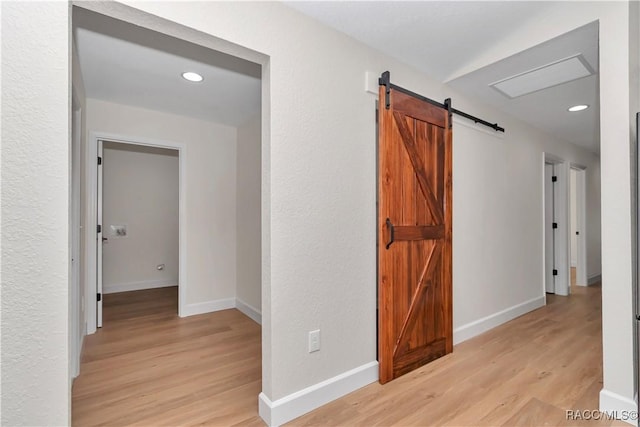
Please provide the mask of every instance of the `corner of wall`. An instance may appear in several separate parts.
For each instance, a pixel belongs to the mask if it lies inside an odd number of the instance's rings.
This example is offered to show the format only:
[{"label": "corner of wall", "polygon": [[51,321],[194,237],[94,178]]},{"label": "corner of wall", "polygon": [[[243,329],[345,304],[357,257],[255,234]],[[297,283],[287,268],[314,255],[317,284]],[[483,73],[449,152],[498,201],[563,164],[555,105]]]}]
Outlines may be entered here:
[{"label": "corner of wall", "polygon": [[259,114],[237,128],[236,159],[236,288],[237,308],[259,323],[261,302],[261,187],[261,115]]}]

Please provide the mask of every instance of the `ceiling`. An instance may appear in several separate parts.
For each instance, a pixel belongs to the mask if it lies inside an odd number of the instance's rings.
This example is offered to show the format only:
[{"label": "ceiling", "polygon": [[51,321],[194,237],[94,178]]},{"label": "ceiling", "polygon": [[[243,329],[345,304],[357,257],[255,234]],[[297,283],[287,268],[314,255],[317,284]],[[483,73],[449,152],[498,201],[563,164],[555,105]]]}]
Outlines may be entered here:
[{"label": "ceiling", "polygon": [[[261,92],[261,70],[259,65],[199,46],[79,8],[74,8],[74,34],[87,97],[172,113],[234,126],[241,125],[259,113]],[[188,82],[180,76],[184,71],[195,71],[205,78],[201,83]]]},{"label": "ceiling", "polygon": [[[599,152],[599,107],[598,84],[598,23],[592,23],[500,61],[450,81],[449,85],[470,96],[479,99],[554,135],[594,152]],[[494,82],[580,53],[595,73],[589,76],[511,99],[489,85]],[[580,104],[590,105],[589,109],[579,112],[567,112],[568,107]]]},{"label": "ceiling", "polygon": [[287,5],[309,16],[391,56],[415,67],[440,81],[445,81],[491,46],[517,30],[527,21],[533,21],[543,16],[551,3],[532,1],[285,1]]},{"label": "ceiling", "polygon": [[[388,55],[415,67],[441,82],[445,82],[470,97],[475,98],[548,132],[560,139],[579,145],[593,152],[599,151],[598,59],[598,23],[591,24],[449,81],[451,77],[528,22],[543,19],[555,2],[517,1],[419,1],[415,2],[365,1],[340,2],[336,1],[287,1],[287,5]],[[577,54],[581,54],[595,72],[594,75],[511,99],[488,85],[501,80]],[[578,113],[570,113],[565,110],[575,104],[588,104],[591,108]]]},{"label": "ceiling", "polygon": [[[544,130],[559,138],[597,152],[599,147],[598,62],[598,26],[593,23],[447,82],[449,78],[527,22],[541,18],[554,2],[532,2],[436,1],[414,2],[362,1],[354,2],[311,1],[285,3],[290,6],[375,48],[410,65],[464,93]],[[261,86],[259,65],[82,9],[74,8],[74,31],[87,97],[173,113],[235,126],[242,124],[259,113]],[[488,85],[495,82],[580,53],[596,74],[564,84],[511,99]],[[183,71],[195,71],[204,76],[204,83],[189,83],[180,76]],[[578,113],[570,113],[565,110],[575,104],[588,104],[592,108]]]}]

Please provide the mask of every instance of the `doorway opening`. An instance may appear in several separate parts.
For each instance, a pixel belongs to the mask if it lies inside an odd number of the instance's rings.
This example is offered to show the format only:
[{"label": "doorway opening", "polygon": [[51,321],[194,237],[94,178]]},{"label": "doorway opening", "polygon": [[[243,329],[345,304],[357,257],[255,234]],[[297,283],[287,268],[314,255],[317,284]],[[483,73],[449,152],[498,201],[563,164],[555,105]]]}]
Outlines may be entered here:
[{"label": "doorway opening", "polygon": [[570,295],[570,257],[569,230],[570,226],[569,213],[569,165],[561,159],[545,153],[543,161],[544,197],[544,289],[547,294],[555,294],[565,296]]},{"label": "doorway opening", "polygon": [[556,156],[546,153],[543,160],[544,178],[544,289],[547,294],[554,294],[562,296],[571,295],[573,286],[587,286],[586,219],[586,168],[580,165],[569,163]]},{"label": "doorway opening", "polygon": [[569,191],[570,203],[570,237],[571,241],[570,245],[571,261],[571,286],[588,286],[586,254],[586,186],[585,182],[586,172],[586,168],[581,166],[572,164],[570,168]]},{"label": "doorway opening", "polygon": [[[96,421],[118,424],[134,422],[151,425],[162,423],[184,424],[191,410],[172,404],[178,400],[208,409],[246,401],[246,412],[258,413],[257,396],[262,388],[262,263],[268,256],[268,235],[263,237],[262,222],[269,205],[262,184],[268,177],[263,163],[264,141],[264,105],[263,66],[268,64],[268,57],[213,39],[205,39],[191,30],[147,16],[133,16],[95,2],[73,6],[73,46],[79,65],[74,81],[81,80],[87,94],[81,99],[87,130],[78,131],[82,154],[81,195],[84,222],[83,281],[86,315],[79,311],[78,304],[71,304],[86,332],[78,377],[74,383],[72,406],[74,424],[92,424]],[[171,177],[140,176],[150,155],[161,159],[159,170]],[[132,215],[132,207],[142,199],[146,202],[138,219]],[[134,248],[134,237],[141,237],[149,245]],[[202,76],[199,82],[187,79],[189,70]],[[216,419],[214,423],[233,424],[243,420]],[[153,302],[137,296],[154,292]],[[185,38],[170,36],[177,27]],[[150,278],[133,274],[141,270],[151,274]],[[198,394],[215,386],[218,392]],[[107,169],[119,163],[118,171]],[[137,376],[132,386],[130,374]],[[101,405],[107,399],[114,404]]]},{"label": "doorway opening", "polygon": [[[178,315],[179,299],[179,246],[180,236],[184,231],[180,213],[180,145],[168,144],[143,145],[132,142],[117,142],[99,139],[97,143],[100,162],[98,166],[98,223],[102,225],[98,231],[97,247],[98,255],[98,294],[103,296],[98,299],[97,321],[99,327],[103,327],[103,318],[107,321],[156,312],[161,310]],[[115,304],[119,308],[103,313],[103,306],[119,300],[129,301],[127,309],[121,308],[122,304]],[[170,288],[160,292],[159,288]]]}]

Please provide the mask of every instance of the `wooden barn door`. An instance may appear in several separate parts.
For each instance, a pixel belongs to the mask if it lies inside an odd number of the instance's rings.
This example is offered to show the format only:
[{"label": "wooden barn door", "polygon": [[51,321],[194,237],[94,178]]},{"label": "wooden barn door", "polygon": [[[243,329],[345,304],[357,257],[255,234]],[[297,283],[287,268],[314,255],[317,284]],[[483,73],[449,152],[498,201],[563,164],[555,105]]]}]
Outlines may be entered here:
[{"label": "wooden barn door", "polygon": [[379,279],[378,352],[380,367],[380,382],[385,383],[452,351],[452,136],[449,112],[445,109],[392,88],[389,95],[389,108],[385,108],[385,86],[380,86],[379,130],[378,235],[378,275]]}]

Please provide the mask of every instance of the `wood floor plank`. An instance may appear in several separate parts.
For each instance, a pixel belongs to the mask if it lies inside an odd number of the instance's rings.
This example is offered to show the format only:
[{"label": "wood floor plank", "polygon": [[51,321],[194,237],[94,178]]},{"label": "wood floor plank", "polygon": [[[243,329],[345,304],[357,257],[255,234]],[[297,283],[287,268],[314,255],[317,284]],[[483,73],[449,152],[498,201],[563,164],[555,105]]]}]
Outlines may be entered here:
[{"label": "wood floor plank", "polygon": [[564,411],[550,404],[539,400],[535,398],[531,398],[522,408],[503,424],[504,427],[530,427],[553,426],[560,425],[566,421]]},{"label": "wood floor plank", "polygon": [[80,426],[230,425],[242,422],[264,425],[257,413],[257,397],[261,390],[261,327],[235,309],[184,318],[177,317],[177,288],[162,288],[149,290],[104,295],[104,326],[96,334],[86,337],[80,373],[73,386],[73,425]]},{"label": "wood floor plank", "polygon": [[612,425],[611,421],[604,419],[585,422],[567,419],[567,410],[598,410],[598,394],[602,387],[601,348],[601,286],[581,287],[572,286],[572,295],[568,297],[547,295],[547,305],[456,346],[454,352],[383,386],[372,384],[289,423],[293,426],[319,425],[452,426],[535,426]]},{"label": "wood floor plank", "polygon": [[[372,384],[288,423],[293,426],[435,426],[461,427],[484,426],[622,426],[627,424],[609,420],[568,420],[566,410],[596,410],[602,385],[601,312],[600,286],[572,287],[570,297],[547,295],[547,305],[456,346],[454,352],[385,385]],[[169,426],[184,425],[223,426],[264,426],[257,413],[257,396],[261,390],[261,327],[235,309],[181,319],[176,316],[176,290],[153,291],[145,298],[144,291],[129,298],[124,294],[116,295],[109,304],[105,298],[105,313],[111,320],[96,334],[86,339],[80,376],[73,386],[73,424],[79,426]],[[166,299],[156,305],[144,298]]]}]

